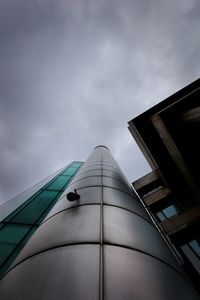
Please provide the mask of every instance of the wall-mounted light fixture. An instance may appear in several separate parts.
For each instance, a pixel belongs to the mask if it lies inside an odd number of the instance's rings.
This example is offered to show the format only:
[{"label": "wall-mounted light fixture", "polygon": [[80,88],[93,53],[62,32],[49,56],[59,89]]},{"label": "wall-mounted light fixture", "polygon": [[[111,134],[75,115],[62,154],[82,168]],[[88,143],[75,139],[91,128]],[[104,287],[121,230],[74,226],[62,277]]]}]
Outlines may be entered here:
[{"label": "wall-mounted light fixture", "polygon": [[79,200],[80,196],[77,192],[75,188],[74,191],[75,192],[69,192],[66,196],[69,201],[72,201]]}]

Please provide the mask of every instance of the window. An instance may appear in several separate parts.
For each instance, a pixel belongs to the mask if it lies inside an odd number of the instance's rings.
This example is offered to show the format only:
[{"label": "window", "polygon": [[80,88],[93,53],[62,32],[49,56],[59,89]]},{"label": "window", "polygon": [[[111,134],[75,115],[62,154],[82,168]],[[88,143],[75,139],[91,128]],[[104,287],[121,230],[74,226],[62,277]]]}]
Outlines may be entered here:
[{"label": "window", "polygon": [[166,216],[161,212],[156,213],[157,216],[160,221],[162,221],[166,220]]},{"label": "window", "polygon": [[75,162],[70,166],[72,167],[79,168],[82,164],[82,162]]},{"label": "window", "polygon": [[27,206],[28,203],[32,202],[35,197],[36,199],[36,196],[40,194],[40,191],[37,191],[36,193],[27,200],[21,205],[12,213],[2,221],[6,222],[10,222],[10,220],[12,220],[14,216],[16,216],[19,212],[23,210],[23,208]]},{"label": "window", "polygon": [[175,205],[171,205],[167,207],[156,213],[156,215],[160,221],[163,221],[172,217],[178,214],[178,211]]},{"label": "window", "polygon": [[52,179],[48,182],[29,198],[7,217],[0,223],[0,278],[2,277],[10,265],[32,235],[38,227],[49,211],[62,193],[63,189],[67,186],[74,175],[82,164],[83,163],[75,162],[70,165],[63,170]]},{"label": "window", "polygon": [[11,243],[15,244],[19,242],[24,236],[28,231],[30,227],[26,225],[7,224],[6,224],[0,231],[0,242],[5,243]]},{"label": "window", "polygon": [[46,185],[46,189],[51,190],[55,190],[59,191],[63,189],[69,180],[70,180],[71,176],[60,176],[58,177],[52,182],[47,186]]},{"label": "window", "polygon": [[77,168],[71,168],[73,167],[69,168],[62,173],[62,175],[74,175],[74,174],[77,170]]},{"label": "window", "polygon": [[17,246],[14,244],[6,244],[0,243],[0,247],[1,251],[0,256],[0,266],[1,266],[11,253],[15,248]]},{"label": "window", "polygon": [[200,259],[200,237],[199,239],[193,240],[190,242],[189,241],[189,246],[190,246],[197,256],[199,256]]},{"label": "window", "polygon": [[16,223],[30,224],[34,224],[37,220],[44,212],[47,208],[47,207],[51,205],[52,201],[59,195],[59,192],[53,191],[48,191],[44,190],[30,203],[18,214],[11,220],[11,222]]},{"label": "window", "polygon": [[21,241],[27,233],[29,231],[30,227],[26,225],[8,224],[6,224],[0,231],[0,266],[6,260],[13,251],[18,243],[22,242]]},{"label": "window", "polygon": [[200,238],[197,238],[181,246],[181,249],[184,253],[193,266],[197,271],[200,275]]}]

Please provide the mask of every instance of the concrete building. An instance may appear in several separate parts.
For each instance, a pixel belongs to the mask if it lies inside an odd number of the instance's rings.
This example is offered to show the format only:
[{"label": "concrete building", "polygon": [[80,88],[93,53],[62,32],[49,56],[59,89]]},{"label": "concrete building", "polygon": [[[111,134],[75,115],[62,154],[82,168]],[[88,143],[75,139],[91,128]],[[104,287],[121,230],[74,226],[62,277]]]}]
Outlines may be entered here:
[{"label": "concrete building", "polygon": [[69,299],[78,300],[82,299],[129,300],[133,299],[140,300],[167,300],[171,299],[194,300],[200,299],[198,295],[183,271],[176,256],[157,229],[149,214],[128,182],[106,146],[97,146],[75,176],[24,248],[0,282],[0,290],[1,300],[28,299],[34,300],[38,299],[45,300]]},{"label": "concrete building", "polygon": [[200,292],[199,284],[200,282],[200,178],[199,174],[200,170],[200,144],[198,140],[200,129],[200,81],[199,79],[135,118],[129,122],[129,129],[135,140],[152,168],[152,172],[134,182],[133,185],[139,195],[161,229],[166,235],[175,248],[183,264],[184,269],[198,291]]}]

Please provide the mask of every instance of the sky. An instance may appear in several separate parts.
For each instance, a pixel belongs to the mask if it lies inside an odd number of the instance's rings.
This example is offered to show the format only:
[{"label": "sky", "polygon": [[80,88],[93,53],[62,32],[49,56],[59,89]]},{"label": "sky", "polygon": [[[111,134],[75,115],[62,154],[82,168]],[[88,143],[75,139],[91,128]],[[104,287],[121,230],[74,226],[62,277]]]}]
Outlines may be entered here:
[{"label": "sky", "polygon": [[74,160],[85,161],[96,145],[103,144],[109,148],[130,182],[139,178],[151,171],[127,127],[127,122],[133,118],[190,83],[199,77],[200,69],[200,6],[198,0],[114,0],[2,0],[0,4],[0,204],[21,192],[55,171]]}]

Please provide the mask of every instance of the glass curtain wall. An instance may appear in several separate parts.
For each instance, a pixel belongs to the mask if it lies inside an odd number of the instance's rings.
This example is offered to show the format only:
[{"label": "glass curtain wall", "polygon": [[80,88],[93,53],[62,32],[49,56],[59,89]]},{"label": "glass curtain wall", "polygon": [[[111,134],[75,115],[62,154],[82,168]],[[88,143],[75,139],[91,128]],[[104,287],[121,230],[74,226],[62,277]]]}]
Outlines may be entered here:
[{"label": "glass curtain wall", "polygon": [[32,196],[29,198],[13,212],[6,217],[0,224],[0,279],[6,271],[28,240],[37,229],[49,211],[54,206],[58,199],[72,179],[78,171],[82,164],[82,162],[74,162],[69,165],[51,180],[41,188]]}]

